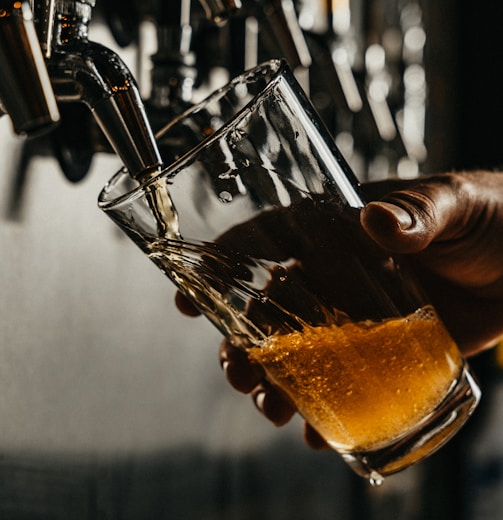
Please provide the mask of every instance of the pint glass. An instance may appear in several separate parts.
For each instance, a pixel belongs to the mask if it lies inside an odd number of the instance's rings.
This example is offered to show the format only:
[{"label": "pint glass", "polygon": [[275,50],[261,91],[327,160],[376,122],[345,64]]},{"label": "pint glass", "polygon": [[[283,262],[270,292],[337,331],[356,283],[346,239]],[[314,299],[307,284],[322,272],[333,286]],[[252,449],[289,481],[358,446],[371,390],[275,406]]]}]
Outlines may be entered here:
[{"label": "pint glass", "polygon": [[364,204],[358,183],[284,61],[271,61],[243,74],[165,127],[157,138],[167,168],[134,181],[124,170],[114,176],[99,195],[99,205],[199,310],[237,347],[246,350],[252,362],[261,364],[270,382],[287,394],[302,415],[357,473],[375,482],[426,457],[441,446],[460,428],[477,404],[481,393],[457,347],[404,265],[369,239],[359,224],[359,213]]}]

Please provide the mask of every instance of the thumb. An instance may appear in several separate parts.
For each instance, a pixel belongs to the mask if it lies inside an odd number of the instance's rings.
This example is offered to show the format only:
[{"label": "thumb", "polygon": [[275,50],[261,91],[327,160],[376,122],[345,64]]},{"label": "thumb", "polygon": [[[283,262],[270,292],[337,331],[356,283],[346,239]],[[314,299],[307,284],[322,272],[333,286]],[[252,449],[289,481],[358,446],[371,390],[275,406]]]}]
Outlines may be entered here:
[{"label": "thumb", "polygon": [[432,177],[410,188],[393,192],[378,201],[369,202],[361,211],[361,224],[372,239],[387,250],[397,253],[416,253],[423,250],[433,241],[455,235],[458,226],[460,197],[460,191],[457,186],[457,181],[449,175]]}]

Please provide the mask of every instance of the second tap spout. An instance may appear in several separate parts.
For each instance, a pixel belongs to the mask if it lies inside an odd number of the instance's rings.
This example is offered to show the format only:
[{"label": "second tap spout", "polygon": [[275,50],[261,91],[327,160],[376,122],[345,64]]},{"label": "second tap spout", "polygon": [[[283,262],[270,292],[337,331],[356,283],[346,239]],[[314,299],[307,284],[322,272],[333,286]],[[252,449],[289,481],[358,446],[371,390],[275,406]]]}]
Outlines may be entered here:
[{"label": "second tap spout", "polygon": [[5,110],[10,116],[16,133],[31,136],[37,135],[52,128],[59,120],[59,112],[34,26],[32,12],[27,1],[0,0],[0,109],[0,116]]}]

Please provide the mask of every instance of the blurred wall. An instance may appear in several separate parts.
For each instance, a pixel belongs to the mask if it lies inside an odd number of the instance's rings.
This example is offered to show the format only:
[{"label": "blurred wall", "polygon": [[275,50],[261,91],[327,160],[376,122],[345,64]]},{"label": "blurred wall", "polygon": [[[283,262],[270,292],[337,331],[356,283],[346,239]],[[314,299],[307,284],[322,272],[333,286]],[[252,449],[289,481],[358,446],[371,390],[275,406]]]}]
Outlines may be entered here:
[{"label": "blurred wall", "polygon": [[503,168],[502,150],[503,132],[502,128],[503,110],[503,97],[501,93],[501,75],[500,70],[503,57],[503,48],[500,23],[503,16],[503,4],[486,0],[475,3],[465,0],[446,0],[442,2],[422,0],[428,39],[425,60],[427,64],[428,102],[427,122],[428,172],[448,171],[452,169]]}]

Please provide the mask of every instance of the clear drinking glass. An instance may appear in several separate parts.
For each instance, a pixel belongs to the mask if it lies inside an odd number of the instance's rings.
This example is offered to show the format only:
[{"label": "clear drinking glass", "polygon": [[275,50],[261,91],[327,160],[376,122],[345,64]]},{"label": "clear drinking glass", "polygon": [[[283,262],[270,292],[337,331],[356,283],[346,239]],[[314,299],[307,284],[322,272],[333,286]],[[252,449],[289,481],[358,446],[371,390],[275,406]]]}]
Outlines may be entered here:
[{"label": "clear drinking glass", "polygon": [[157,137],[167,168],[134,181],[124,170],[114,176],[99,195],[99,205],[179,288],[237,347],[245,349],[252,361],[262,364],[270,381],[282,389],[296,405],[300,413],[357,473],[375,482],[422,459],[443,445],[462,425],[476,406],[481,393],[460,353],[432,307],[405,268],[366,236],[358,220],[363,203],[358,183],[284,61],[271,61],[243,74],[165,127]]}]

